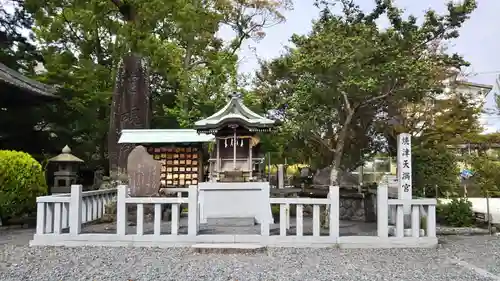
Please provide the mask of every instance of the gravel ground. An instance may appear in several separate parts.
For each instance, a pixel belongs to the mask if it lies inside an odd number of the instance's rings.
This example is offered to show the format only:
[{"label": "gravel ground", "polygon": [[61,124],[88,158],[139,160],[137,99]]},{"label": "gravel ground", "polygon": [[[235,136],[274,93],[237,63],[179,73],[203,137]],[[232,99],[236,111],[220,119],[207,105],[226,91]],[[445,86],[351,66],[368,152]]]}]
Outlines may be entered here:
[{"label": "gravel ground", "polygon": [[19,233],[8,238],[0,232],[0,264],[0,281],[43,280],[57,281],[62,280],[76,281],[81,280],[108,280],[112,281],[129,280],[180,280],[184,281],[251,280],[267,281],[272,280],[368,280],[372,281],[383,280],[441,280],[467,281],[482,280],[500,280],[500,238],[484,236],[460,237],[446,237],[439,249],[369,249],[350,250],[330,249],[296,249],[290,248],[268,249],[266,253],[250,254],[196,254],[192,250],[184,248],[159,249],[155,248],[112,248],[90,247],[79,248],[45,247],[29,247],[20,242],[29,238],[26,230],[19,230]]}]

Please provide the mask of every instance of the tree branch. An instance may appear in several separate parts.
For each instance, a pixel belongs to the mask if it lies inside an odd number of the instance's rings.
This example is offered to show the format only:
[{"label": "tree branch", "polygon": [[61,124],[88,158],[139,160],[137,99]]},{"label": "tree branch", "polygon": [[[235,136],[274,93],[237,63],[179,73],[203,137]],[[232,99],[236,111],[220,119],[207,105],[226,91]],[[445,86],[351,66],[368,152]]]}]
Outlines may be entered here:
[{"label": "tree branch", "polygon": [[67,24],[70,30],[70,31],[75,39],[80,41],[84,41],[84,38],[80,37],[77,32],[73,29],[72,24],[67,18],[65,14],[64,9],[63,9],[61,14],[64,20]]},{"label": "tree branch", "polygon": [[394,83],[385,93],[371,98],[362,103],[362,105],[364,105],[369,104],[374,102],[385,98],[392,94],[393,94],[394,90],[398,83],[398,79],[396,79]]},{"label": "tree branch", "polygon": [[118,8],[122,7],[124,4],[121,0],[111,0],[112,3]]},{"label": "tree branch", "polygon": [[126,1],[116,0],[110,0],[119,10],[120,12],[123,16],[125,20],[131,22],[135,20],[135,17],[136,15],[132,5]]},{"label": "tree branch", "polygon": [[325,140],[315,133],[311,132],[311,136],[310,139],[323,146],[329,150],[330,152],[334,153],[337,151],[329,145]]},{"label": "tree branch", "polygon": [[347,93],[346,93],[342,91],[342,94],[344,102],[346,106],[346,108],[349,114],[352,114],[353,112],[353,110],[349,101]]}]

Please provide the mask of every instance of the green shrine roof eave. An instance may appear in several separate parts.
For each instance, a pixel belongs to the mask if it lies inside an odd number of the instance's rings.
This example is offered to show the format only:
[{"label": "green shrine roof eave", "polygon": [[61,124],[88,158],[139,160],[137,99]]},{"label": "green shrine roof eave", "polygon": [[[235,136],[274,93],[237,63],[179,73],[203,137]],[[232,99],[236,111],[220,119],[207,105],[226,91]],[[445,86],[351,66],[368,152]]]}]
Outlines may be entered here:
[{"label": "green shrine roof eave", "polygon": [[204,143],[213,142],[215,138],[213,135],[207,134],[198,134],[197,130],[191,129],[124,129],[121,133],[118,143],[123,144],[137,144],[160,143]]},{"label": "green shrine roof eave", "polygon": [[225,123],[234,122],[239,122],[249,127],[262,128],[266,128],[271,127],[275,125],[275,121],[262,116],[254,112],[246,106],[243,103],[240,95],[234,93],[230,95],[230,101],[220,110],[214,114],[204,119],[198,121],[194,123],[196,130],[204,129],[215,128]]},{"label": "green shrine roof eave", "polygon": [[[55,87],[44,84],[29,78],[14,70],[1,63],[0,64],[0,83],[20,90],[25,93],[30,94],[35,98],[47,100],[56,100],[60,98],[54,94],[57,90]],[[2,95],[11,94],[8,92],[4,92],[0,88],[0,92],[3,92]]]}]

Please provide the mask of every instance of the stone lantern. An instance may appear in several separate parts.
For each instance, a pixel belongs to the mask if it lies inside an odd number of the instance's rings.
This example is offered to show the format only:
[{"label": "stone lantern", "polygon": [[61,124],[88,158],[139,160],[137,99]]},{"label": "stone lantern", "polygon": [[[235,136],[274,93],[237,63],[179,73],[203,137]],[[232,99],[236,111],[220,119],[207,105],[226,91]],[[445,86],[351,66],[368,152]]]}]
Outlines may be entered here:
[{"label": "stone lantern", "polygon": [[54,163],[57,165],[57,169],[54,173],[54,184],[51,190],[51,194],[58,193],[70,193],[71,189],[71,185],[76,183],[78,169],[80,164],[84,162],[84,161],[75,156],[71,154],[71,150],[67,145],[62,149],[62,153],[48,160],[50,163]]}]

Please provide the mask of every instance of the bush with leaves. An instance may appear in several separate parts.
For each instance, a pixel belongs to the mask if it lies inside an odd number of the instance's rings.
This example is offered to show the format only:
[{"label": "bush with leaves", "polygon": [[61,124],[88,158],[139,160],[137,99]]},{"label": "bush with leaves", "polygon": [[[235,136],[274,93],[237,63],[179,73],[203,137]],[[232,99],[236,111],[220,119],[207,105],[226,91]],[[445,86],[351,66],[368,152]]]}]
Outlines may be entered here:
[{"label": "bush with leaves", "polygon": [[416,196],[423,197],[441,197],[449,193],[453,193],[457,191],[459,186],[459,177],[458,179],[459,170],[457,166],[457,160],[454,154],[448,150],[445,146],[436,146],[425,148],[420,147],[413,150],[412,156],[413,176],[412,174],[413,186],[413,191]]},{"label": "bush with leaves", "polygon": [[496,197],[500,196],[500,162],[490,159],[485,156],[478,156],[470,159],[469,161],[472,167],[473,175],[471,179],[473,184],[478,188],[482,196],[486,196],[486,193],[488,190],[489,196]]},{"label": "bush with leaves", "polygon": [[45,175],[41,165],[31,156],[24,152],[4,150],[0,150],[0,217],[4,222],[11,218],[17,217],[34,212],[36,209],[36,197],[47,194],[47,185],[45,179]]},{"label": "bush with leaves", "polygon": [[451,200],[448,204],[439,204],[437,210],[437,215],[438,219],[442,221],[447,225],[455,227],[465,227],[472,226],[475,220],[474,217],[474,213],[472,209],[472,203],[465,198],[456,198]]}]

